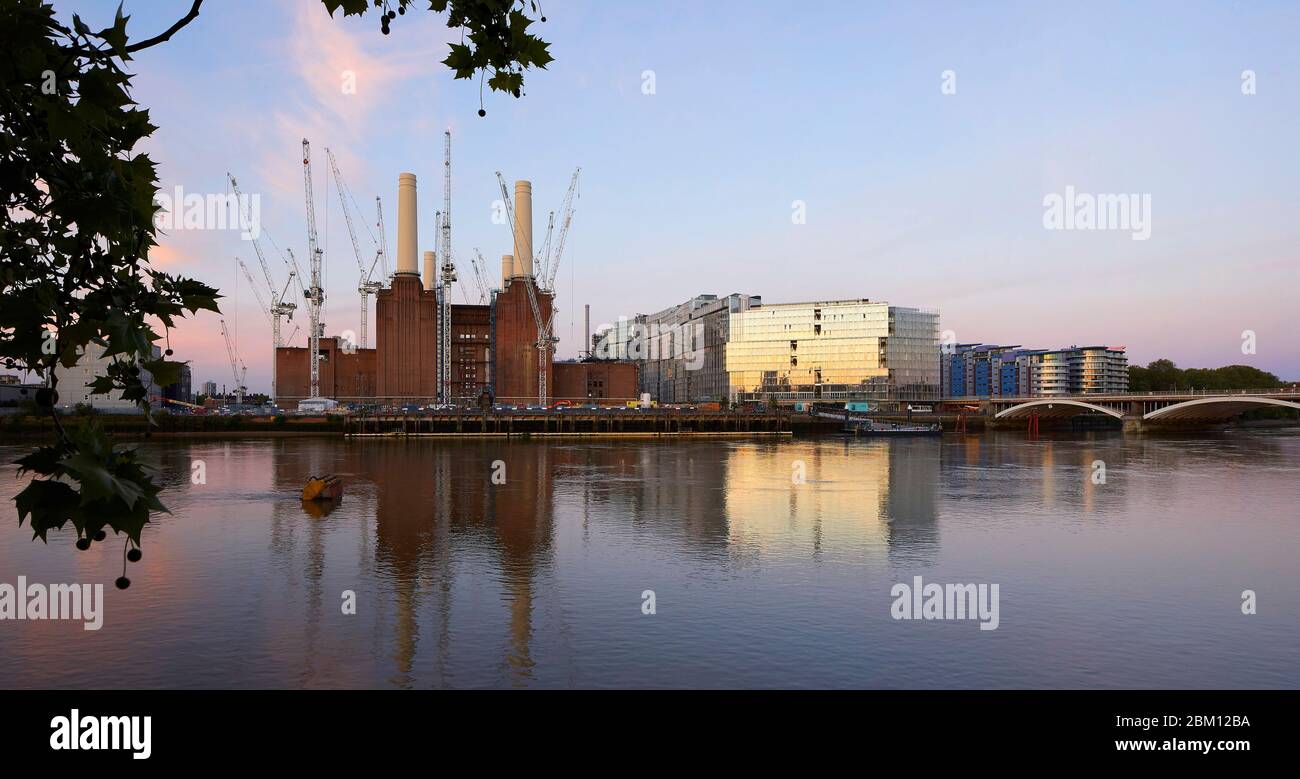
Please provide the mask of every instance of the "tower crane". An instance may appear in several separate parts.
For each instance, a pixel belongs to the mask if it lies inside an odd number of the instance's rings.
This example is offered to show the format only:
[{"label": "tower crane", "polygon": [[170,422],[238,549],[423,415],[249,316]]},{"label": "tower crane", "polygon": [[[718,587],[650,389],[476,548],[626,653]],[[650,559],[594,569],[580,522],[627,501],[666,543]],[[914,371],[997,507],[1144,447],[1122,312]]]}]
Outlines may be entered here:
[{"label": "tower crane", "polygon": [[490,287],[485,273],[486,263],[479,249],[475,247],[475,257],[471,257],[471,264],[474,272],[474,276],[480,295],[479,301],[480,305],[485,305],[489,303],[490,299]]},{"label": "tower crane", "polygon": [[319,397],[320,358],[320,339],[323,334],[324,324],[320,321],[321,309],[325,296],[321,283],[322,252],[318,246],[314,201],[314,194],[309,141],[305,137],[302,141],[302,152],[308,235],[308,246],[310,270],[310,287],[303,292],[308,305],[310,324],[309,334],[310,397],[315,398]]},{"label": "tower crane", "polygon": [[[257,236],[254,232],[250,231],[250,240],[264,275],[271,298],[269,305],[262,303],[259,295],[259,301],[270,318],[272,326],[272,378],[271,401],[275,401],[276,397],[277,375],[275,349],[284,346],[286,342],[281,337],[281,317],[287,318],[290,322],[297,307],[295,303],[286,300],[289,286],[297,279],[295,269],[291,269],[284,288],[278,295],[276,291],[277,287]],[[232,174],[228,173],[230,185],[238,203],[242,203],[243,199],[236,180]],[[245,274],[256,292],[256,286],[245,266]],[[241,211],[241,217],[245,219],[247,224],[251,224],[251,216]]]},{"label": "tower crane", "polygon": [[441,243],[442,262],[440,277],[439,323],[440,347],[438,357],[440,375],[439,392],[443,404],[451,401],[451,288],[457,277],[451,251],[451,134],[448,128],[444,133],[444,201],[439,228]]},{"label": "tower crane", "polygon": [[265,315],[270,319],[270,312],[264,299],[246,264],[239,257],[235,257],[237,262],[250,286],[250,287],[259,306]]},{"label": "tower crane", "polygon": [[221,330],[227,351],[235,387],[236,401],[241,407],[244,401],[246,368],[238,357],[228,329],[223,318],[219,320]]},{"label": "tower crane", "polygon": [[549,236],[545,244],[546,254],[544,265],[546,269],[543,290],[554,293],[556,276],[563,253],[568,232],[571,224],[574,211],[574,200],[579,197],[578,190],[580,167],[574,171],[560,211],[561,217],[561,226],[554,245],[554,254]]},{"label": "tower crane", "polygon": [[361,299],[359,342],[360,348],[368,348],[368,300],[370,295],[375,294],[382,288],[382,283],[372,280],[373,271],[378,263],[381,255],[377,247],[375,257],[368,268],[362,256],[349,205],[349,200],[355,203],[339,169],[332,151],[327,146],[326,153],[333,174],[345,221],[360,273],[358,289]]},{"label": "tower crane", "polygon": [[387,258],[388,254],[387,249],[386,236],[383,219],[381,198],[376,195],[377,228],[379,232],[379,237],[378,241],[379,245],[381,276],[385,281],[391,281],[387,263]]},{"label": "tower crane", "polygon": [[546,263],[549,259],[555,220],[555,211],[549,211],[547,219],[547,225],[545,237],[540,245],[540,249],[535,252],[539,262],[535,266],[535,274],[538,279],[545,279],[547,274]]}]

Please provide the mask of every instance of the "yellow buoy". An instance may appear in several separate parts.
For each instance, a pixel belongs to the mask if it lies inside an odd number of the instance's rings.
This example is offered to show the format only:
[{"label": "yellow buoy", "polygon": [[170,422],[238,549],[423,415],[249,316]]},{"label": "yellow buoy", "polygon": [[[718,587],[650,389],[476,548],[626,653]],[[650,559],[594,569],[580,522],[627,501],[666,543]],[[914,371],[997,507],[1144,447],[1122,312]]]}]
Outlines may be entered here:
[{"label": "yellow buoy", "polygon": [[312,476],[302,490],[301,497],[302,501],[338,500],[342,495],[343,485],[341,479],[333,474],[320,477]]}]

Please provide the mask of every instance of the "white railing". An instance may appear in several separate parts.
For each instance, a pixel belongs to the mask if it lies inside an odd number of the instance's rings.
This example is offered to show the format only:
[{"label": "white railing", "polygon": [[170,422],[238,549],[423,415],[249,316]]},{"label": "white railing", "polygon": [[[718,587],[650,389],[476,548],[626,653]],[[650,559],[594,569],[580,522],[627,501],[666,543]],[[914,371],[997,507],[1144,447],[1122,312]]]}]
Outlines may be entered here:
[{"label": "white railing", "polygon": [[1300,387],[1286,387],[1274,389],[1245,389],[1211,390],[1190,388],[1173,390],[1117,393],[1087,393],[1063,395],[1005,396],[968,396],[944,398],[942,402],[974,402],[985,401],[1008,402],[1022,402],[1047,399],[1085,399],[1110,401],[1125,400],[1141,400],[1156,397],[1202,397],[1225,396],[1274,396],[1279,395],[1300,396]]}]

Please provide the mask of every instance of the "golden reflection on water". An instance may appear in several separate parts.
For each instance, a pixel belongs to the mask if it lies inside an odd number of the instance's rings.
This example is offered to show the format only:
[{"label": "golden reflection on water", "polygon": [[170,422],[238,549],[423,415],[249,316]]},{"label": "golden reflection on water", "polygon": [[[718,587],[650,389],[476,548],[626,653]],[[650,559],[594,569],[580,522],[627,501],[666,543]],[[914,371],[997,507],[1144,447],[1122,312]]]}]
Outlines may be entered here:
[{"label": "golden reflection on water", "polygon": [[[439,659],[450,645],[453,578],[458,574],[457,551],[490,555],[508,615],[504,669],[520,685],[532,677],[535,595],[540,571],[553,564],[557,516],[568,522],[580,517],[584,542],[590,542],[590,515],[616,509],[642,544],[661,545],[708,560],[730,559],[739,564],[771,555],[817,559],[825,552],[886,558],[891,544],[933,545],[936,535],[935,491],[942,451],[936,441],[772,443],[762,442],[715,442],[699,445],[552,445],[524,442],[435,442],[414,440],[352,442],[335,450],[302,452],[296,447],[275,447],[268,468],[278,485],[291,486],[318,472],[340,473],[349,487],[338,507],[302,504],[301,519],[317,523],[309,533],[308,601],[308,648],[313,646],[320,614],[323,535],[336,529],[325,523],[331,513],[362,512],[373,531],[362,534],[364,554],[393,586],[392,685],[408,686],[415,682],[423,615],[432,615]],[[287,524],[295,521],[291,511],[277,507],[271,527],[271,548],[285,551]],[[504,484],[493,484],[493,472],[504,472]]]},{"label": "golden reflection on water", "polygon": [[[982,560],[1028,560],[1026,568],[999,568],[1009,591],[1020,574],[1032,582],[1040,560],[1072,559],[1074,544],[1093,543],[1089,566],[1107,554],[1124,563],[1131,549],[1164,544],[1143,522],[1193,490],[1204,490],[1196,509],[1211,515],[1214,501],[1241,503],[1241,481],[1223,481],[1235,461],[1284,466],[1290,440],[1252,439],[1238,447],[1113,437],[1029,441],[1017,436],[965,436],[934,440],[483,441],[286,439],[236,442],[161,442],[144,448],[161,469],[174,515],[147,528],[141,577],[128,593],[112,595],[109,623],[100,636],[71,636],[59,626],[35,626],[0,649],[11,668],[27,667],[34,682],[61,683],[75,664],[56,660],[93,641],[100,661],[128,684],[151,686],[225,683],[270,686],[516,686],[564,684],[566,679],[622,679],[628,651],[676,641],[665,655],[682,663],[706,647],[710,653],[745,652],[746,619],[776,617],[815,636],[840,636],[889,617],[887,608],[870,609],[871,586],[942,565],[945,555],[964,560],[963,576]],[[0,538],[0,562],[31,577],[62,581],[58,566],[72,566],[90,581],[98,557]],[[342,475],[347,489],[338,504],[303,504],[296,495],[310,474]],[[643,586],[674,587],[671,617],[642,621],[635,598]],[[339,621],[339,590],[356,589],[360,615]],[[188,478],[193,460],[206,459],[209,484],[195,487]],[[139,655],[159,646],[153,666],[170,668],[155,679]],[[230,669],[223,653],[240,657],[246,648],[260,660]],[[191,641],[196,657],[162,649],[173,640]],[[1118,516],[1127,520],[1103,534],[1083,535]],[[1051,577],[1036,584],[1055,587],[1060,565],[1041,564]],[[1108,468],[1104,485],[1090,479],[1097,459]],[[777,601],[746,604],[755,587]],[[1259,495],[1286,479],[1260,477]],[[1220,526],[1209,524],[1195,536],[1215,540]]]}]

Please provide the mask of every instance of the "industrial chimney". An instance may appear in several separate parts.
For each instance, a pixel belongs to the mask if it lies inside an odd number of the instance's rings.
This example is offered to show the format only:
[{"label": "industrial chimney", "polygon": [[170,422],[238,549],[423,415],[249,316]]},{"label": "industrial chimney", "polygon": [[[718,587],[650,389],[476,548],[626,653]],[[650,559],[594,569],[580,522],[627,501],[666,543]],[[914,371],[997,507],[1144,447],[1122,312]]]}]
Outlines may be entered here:
[{"label": "industrial chimney", "polygon": [[405,172],[399,174],[397,228],[398,236],[396,274],[420,275],[417,265],[417,220],[416,177],[414,173]]},{"label": "industrial chimney", "polygon": [[514,246],[515,268],[514,276],[523,277],[531,276],[533,272],[532,263],[533,251],[531,182],[520,180],[515,182],[515,203],[514,207],[515,223],[515,242]]},{"label": "industrial chimney", "polygon": [[585,308],[584,325],[583,346],[581,353],[585,353],[589,359],[591,356],[591,344],[590,311],[590,304],[586,304]]},{"label": "industrial chimney", "polygon": [[424,251],[423,256],[423,288],[427,291],[433,290],[435,286],[435,279],[436,257],[434,251]]},{"label": "industrial chimney", "polygon": [[513,255],[506,254],[502,256],[502,290],[506,287],[513,276],[515,270],[514,266]]}]

